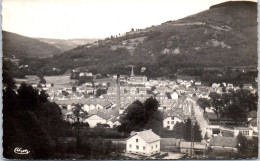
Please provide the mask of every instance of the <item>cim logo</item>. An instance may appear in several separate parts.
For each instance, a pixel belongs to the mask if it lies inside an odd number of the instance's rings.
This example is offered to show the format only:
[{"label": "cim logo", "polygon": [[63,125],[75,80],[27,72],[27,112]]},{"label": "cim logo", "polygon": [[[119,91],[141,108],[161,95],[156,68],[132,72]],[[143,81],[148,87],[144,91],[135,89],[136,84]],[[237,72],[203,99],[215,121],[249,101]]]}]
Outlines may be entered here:
[{"label": "cim logo", "polygon": [[29,154],[31,152],[27,149],[24,149],[17,147],[14,149],[14,153],[18,154],[25,155]]}]

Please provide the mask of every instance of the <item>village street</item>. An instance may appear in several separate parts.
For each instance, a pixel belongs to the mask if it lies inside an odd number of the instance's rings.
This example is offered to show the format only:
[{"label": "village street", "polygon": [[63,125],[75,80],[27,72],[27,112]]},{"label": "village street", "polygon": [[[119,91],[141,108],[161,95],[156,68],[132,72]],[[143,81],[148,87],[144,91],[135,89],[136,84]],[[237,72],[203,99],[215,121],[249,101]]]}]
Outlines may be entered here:
[{"label": "village street", "polygon": [[198,105],[197,105],[195,101],[192,100],[194,112],[195,112],[195,116],[197,121],[200,126],[202,133],[202,137],[204,137],[206,132],[207,127],[208,129],[208,124],[204,117],[203,116],[203,109],[202,111]]}]

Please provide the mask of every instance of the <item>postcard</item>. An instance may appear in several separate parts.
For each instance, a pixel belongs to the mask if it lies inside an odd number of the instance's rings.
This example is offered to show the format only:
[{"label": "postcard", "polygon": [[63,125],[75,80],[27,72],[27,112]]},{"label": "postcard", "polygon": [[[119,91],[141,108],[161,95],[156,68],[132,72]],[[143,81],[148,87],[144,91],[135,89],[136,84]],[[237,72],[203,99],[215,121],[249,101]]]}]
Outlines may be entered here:
[{"label": "postcard", "polygon": [[3,158],[7,159],[84,160],[135,160],[234,159],[258,159],[258,96],[257,1],[198,0],[53,0],[2,0],[2,40],[3,52],[2,62],[3,79],[2,84],[3,102]]}]

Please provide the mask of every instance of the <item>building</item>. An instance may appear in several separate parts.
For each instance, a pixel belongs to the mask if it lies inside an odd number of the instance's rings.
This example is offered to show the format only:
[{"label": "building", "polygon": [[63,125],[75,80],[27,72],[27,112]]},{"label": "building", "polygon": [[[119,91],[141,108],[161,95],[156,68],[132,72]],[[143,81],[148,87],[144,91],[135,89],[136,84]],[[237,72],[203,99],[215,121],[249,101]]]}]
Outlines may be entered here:
[{"label": "building", "polygon": [[177,122],[183,122],[184,120],[184,119],[181,115],[181,114],[173,112],[171,112],[167,111],[168,115],[165,115],[164,118],[163,123],[163,127],[169,130],[173,130],[174,127]]},{"label": "building", "polygon": [[176,152],[179,152],[180,150],[180,142],[184,140],[180,139],[172,138],[161,138],[161,142],[160,140],[161,145],[160,146],[161,150],[165,151],[174,152],[172,151]]},{"label": "building", "polygon": [[90,128],[92,128],[96,127],[98,123],[102,124],[106,124],[107,122],[107,120],[96,114],[92,114],[94,115],[91,115],[84,120],[83,122],[86,123],[87,122],[88,123]]},{"label": "building", "polygon": [[144,86],[147,81],[147,77],[145,76],[131,76],[127,78],[127,84],[130,85],[143,85]]},{"label": "building", "polygon": [[146,130],[139,132],[131,132],[130,137],[129,136],[126,140],[126,152],[129,153],[139,154],[147,156],[149,156],[160,152],[160,140],[161,140],[160,136],[156,135],[150,128],[150,130]]},{"label": "building", "polygon": [[177,100],[178,98],[178,96],[177,92],[173,92],[171,95],[171,99],[173,99]]},{"label": "building", "polygon": [[220,136],[216,136],[211,139],[209,144],[210,146],[213,150],[214,151],[234,152],[237,151],[237,141],[236,137],[228,137]]},{"label": "building", "polygon": [[[205,154],[206,148],[207,148],[206,144],[205,144],[198,142],[194,142],[194,154]],[[186,154],[191,154],[191,149],[192,151],[191,146],[191,142],[181,142],[180,145],[180,152]]]},{"label": "building", "polygon": [[198,86],[202,85],[201,84],[201,81],[195,81],[195,85]]},{"label": "building", "polygon": [[240,132],[243,136],[249,137],[252,137],[253,135],[253,129],[248,127],[235,127],[234,130],[234,136],[238,136]]}]

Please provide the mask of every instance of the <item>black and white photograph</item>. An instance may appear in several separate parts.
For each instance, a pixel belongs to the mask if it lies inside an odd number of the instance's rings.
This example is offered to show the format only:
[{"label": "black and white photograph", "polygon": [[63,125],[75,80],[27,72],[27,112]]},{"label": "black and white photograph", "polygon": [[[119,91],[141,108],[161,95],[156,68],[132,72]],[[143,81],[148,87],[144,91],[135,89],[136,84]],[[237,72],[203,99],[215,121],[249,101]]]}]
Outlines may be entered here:
[{"label": "black and white photograph", "polygon": [[255,159],[259,158],[258,149],[258,35],[257,0],[2,0],[2,123],[3,134],[2,139],[3,159],[40,160],[176,160]]}]

